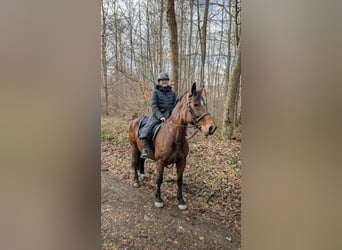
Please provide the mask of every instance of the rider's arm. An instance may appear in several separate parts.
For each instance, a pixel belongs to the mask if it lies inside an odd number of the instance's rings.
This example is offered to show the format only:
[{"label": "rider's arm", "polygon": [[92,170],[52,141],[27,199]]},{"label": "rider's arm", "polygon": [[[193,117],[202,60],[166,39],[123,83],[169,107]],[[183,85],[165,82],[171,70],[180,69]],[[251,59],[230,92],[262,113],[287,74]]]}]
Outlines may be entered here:
[{"label": "rider's arm", "polygon": [[156,91],[153,91],[151,98],[151,101],[152,113],[159,121],[162,116],[163,118],[163,115],[160,110],[158,98]]}]

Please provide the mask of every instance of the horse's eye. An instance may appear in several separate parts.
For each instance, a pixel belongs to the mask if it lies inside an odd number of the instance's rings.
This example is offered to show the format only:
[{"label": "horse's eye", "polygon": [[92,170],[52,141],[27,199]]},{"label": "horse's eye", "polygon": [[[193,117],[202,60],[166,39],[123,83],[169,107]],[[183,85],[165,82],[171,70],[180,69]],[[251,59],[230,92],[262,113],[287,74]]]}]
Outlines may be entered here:
[{"label": "horse's eye", "polygon": [[199,104],[194,104],[195,107],[199,106]]}]

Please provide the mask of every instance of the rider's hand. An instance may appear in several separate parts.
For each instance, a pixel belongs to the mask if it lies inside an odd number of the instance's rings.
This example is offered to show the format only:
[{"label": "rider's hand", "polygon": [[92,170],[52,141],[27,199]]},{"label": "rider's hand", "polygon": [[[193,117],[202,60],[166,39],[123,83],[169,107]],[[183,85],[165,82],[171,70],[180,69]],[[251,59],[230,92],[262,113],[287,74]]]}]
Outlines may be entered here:
[{"label": "rider's hand", "polygon": [[166,121],[165,117],[161,117],[160,119],[163,123],[164,122]]}]

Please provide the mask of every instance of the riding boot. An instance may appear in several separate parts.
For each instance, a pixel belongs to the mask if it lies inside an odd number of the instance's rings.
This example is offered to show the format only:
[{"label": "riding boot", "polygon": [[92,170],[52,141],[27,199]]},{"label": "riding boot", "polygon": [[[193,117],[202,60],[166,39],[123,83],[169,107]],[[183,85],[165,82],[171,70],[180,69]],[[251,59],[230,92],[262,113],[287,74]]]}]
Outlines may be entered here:
[{"label": "riding boot", "polygon": [[143,139],[143,149],[141,153],[140,158],[147,158],[148,156],[147,149],[148,151],[148,141],[147,139]]}]

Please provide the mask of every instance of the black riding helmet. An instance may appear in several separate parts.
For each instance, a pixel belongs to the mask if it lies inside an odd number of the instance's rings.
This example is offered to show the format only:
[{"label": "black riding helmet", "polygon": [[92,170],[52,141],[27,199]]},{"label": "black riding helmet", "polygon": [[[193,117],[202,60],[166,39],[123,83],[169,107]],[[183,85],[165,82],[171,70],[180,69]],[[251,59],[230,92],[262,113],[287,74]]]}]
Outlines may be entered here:
[{"label": "black riding helmet", "polygon": [[169,77],[167,73],[160,73],[157,80],[158,80],[158,83],[161,79],[165,79],[169,80]]}]

